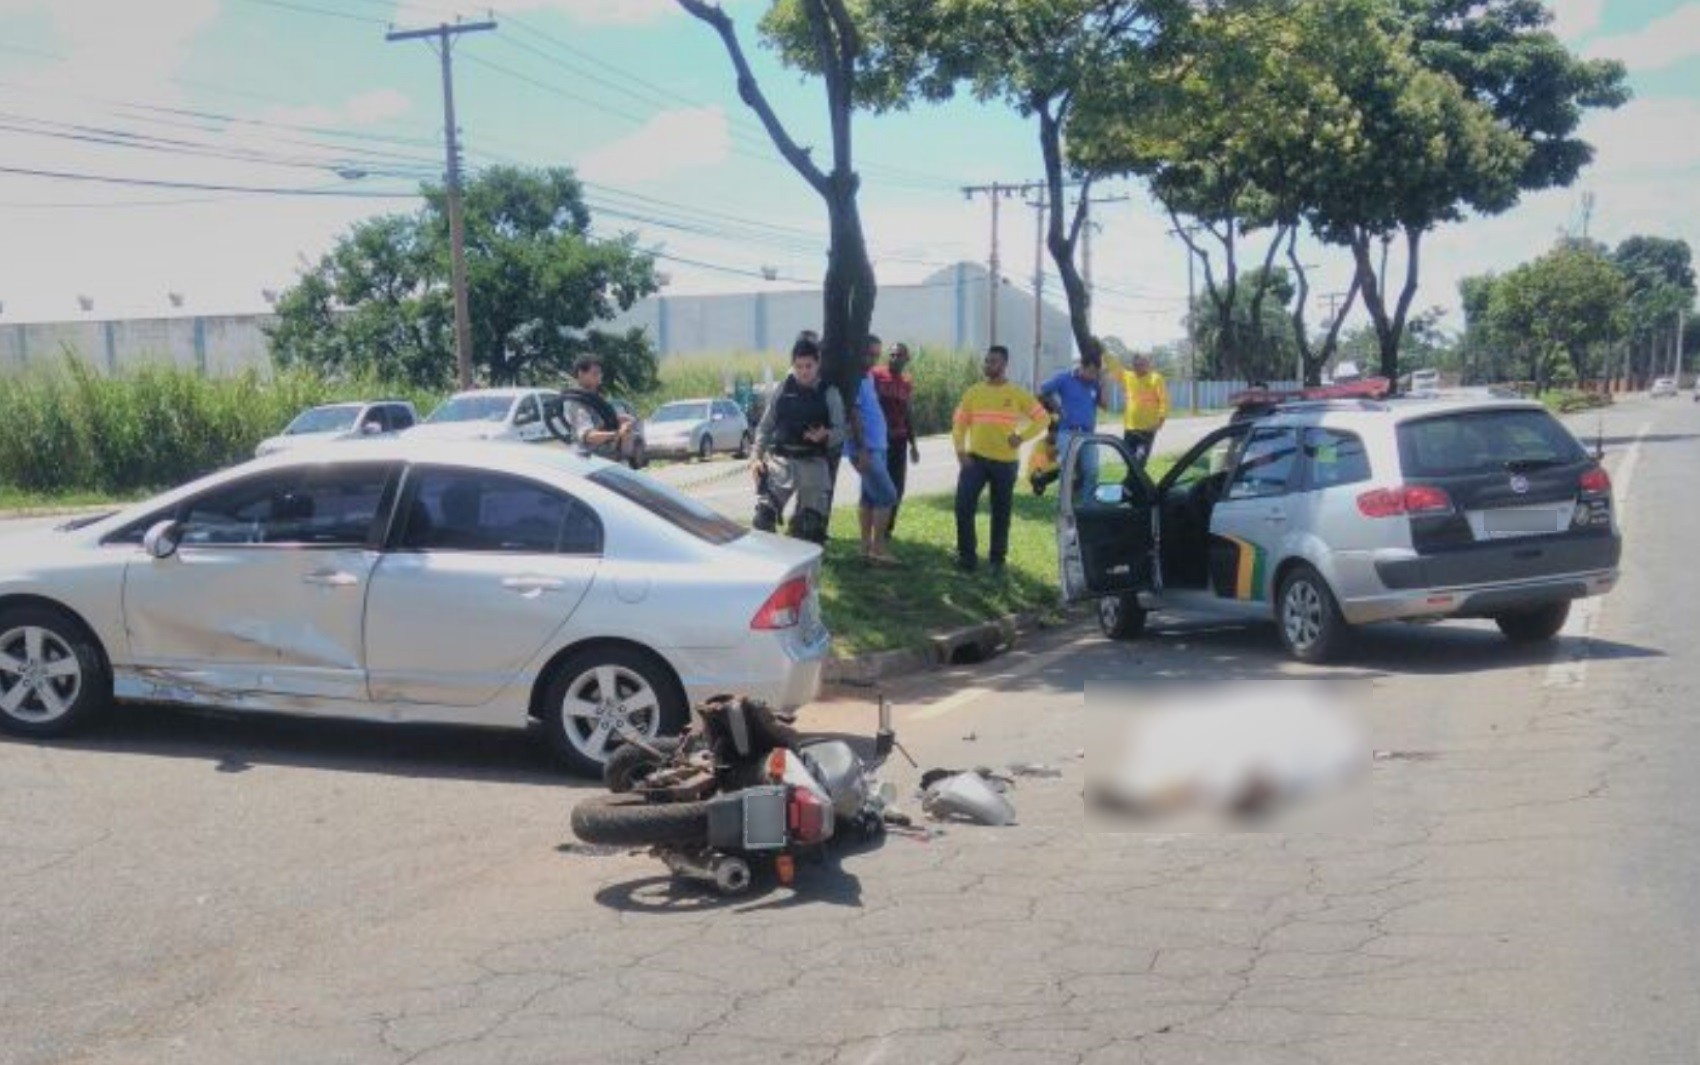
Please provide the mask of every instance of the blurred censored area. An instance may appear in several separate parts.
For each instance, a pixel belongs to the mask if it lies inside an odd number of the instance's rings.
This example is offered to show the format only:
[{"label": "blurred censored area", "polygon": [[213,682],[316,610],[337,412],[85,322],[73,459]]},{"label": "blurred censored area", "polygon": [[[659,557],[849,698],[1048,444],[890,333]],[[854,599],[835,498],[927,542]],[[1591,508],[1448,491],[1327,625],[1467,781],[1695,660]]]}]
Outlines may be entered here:
[{"label": "blurred censored area", "polygon": [[1088,687],[1085,802],[1090,823],[1119,830],[1144,827],[1166,831],[1284,829],[1349,815],[1354,805],[1338,801],[1362,781],[1373,760],[1368,738],[1355,710],[1368,685],[1283,680],[1250,682],[1172,683]]}]

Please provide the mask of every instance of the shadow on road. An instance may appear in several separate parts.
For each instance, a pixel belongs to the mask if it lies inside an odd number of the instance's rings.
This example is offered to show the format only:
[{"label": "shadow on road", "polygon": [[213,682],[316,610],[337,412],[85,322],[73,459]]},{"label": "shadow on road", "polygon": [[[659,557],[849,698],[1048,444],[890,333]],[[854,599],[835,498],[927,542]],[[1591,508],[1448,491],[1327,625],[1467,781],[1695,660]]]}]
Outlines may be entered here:
[{"label": "shadow on road", "polygon": [[675,915],[727,910],[748,914],[824,904],[860,909],[862,902],[861,879],[843,867],[844,859],[880,850],[886,837],[868,841],[847,842],[835,845],[818,860],[797,859],[795,880],[789,888],[780,884],[770,864],[751,862],[754,876],[751,888],[736,896],[723,896],[705,882],[669,875],[650,876],[602,888],[595,897],[598,904],[618,912],[653,915]]},{"label": "shadow on road", "polygon": [[529,731],[426,725],[398,725],[302,718],[276,715],[122,705],[85,733],[52,742],[54,746],[124,755],[186,759],[205,762],[215,772],[238,774],[258,766],[301,767],[341,772],[536,785],[574,789],[600,787],[600,782],[576,777],[554,763],[541,736]]}]

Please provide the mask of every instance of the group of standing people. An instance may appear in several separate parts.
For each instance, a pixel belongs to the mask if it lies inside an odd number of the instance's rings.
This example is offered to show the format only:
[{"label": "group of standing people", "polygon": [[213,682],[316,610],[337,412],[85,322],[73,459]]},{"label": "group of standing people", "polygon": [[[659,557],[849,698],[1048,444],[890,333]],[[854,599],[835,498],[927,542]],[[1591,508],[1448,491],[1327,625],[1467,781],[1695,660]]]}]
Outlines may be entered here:
[{"label": "group of standing people", "polygon": [[[756,482],[755,528],[776,532],[789,503],[795,502],[787,528],[792,536],[824,544],[839,462],[846,453],[862,479],[859,513],[861,554],[871,565],[897,565],[889,549],[911,462],[921,459],[912,419],[913,386],[907,345],[896,343],[887,354],[879,337],[869,337],[854,403],[848,412],[838,391],[822,380],[820,342],[813,332],[803,332],[791,348],[791,370],[766,407],[757,430],[751,469]],[[1002,345],[991,345],[982,362],[983,379],[965,391],[952,417],[951,437],[959,468],[955,497],[956,565],[967,573],[980,565],[975,521],[983,494],[991,494],[990,571],[1001,574],[1006,563],[1020,448],[1045,432],[1055,416],[1059,454],[1066,455],[1070,440],[1096,432],[1098,412],[1105,409],[1104,373],[1116,373],[1126,394],[1123,438],[1136,463],[1143,466],[1169,413],[1167,385],[1145,355],[1135,356],[1126,368],[1092,341],[1075,366],[1046,380],[1035,395],[1007,378],[1009,351]],[[1096,480],[1096,453],[1085,452],[1079,472],[1087,484]]]}]

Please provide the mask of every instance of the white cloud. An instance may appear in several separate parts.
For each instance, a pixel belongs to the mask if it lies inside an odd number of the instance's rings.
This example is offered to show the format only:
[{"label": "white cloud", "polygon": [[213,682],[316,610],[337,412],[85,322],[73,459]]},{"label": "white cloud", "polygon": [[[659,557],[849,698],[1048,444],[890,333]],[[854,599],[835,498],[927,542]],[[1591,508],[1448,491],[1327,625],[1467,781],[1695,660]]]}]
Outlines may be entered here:
[{"label": "white cloud", "polygon": [[588,180],[606,184],[629,184],[653,182],[678,174],[701,170],[718,165],[729,156],[731,145],[726,113],[718,106],[670,110],[658,114],[634,133],[590,151],[580,162],[579,173]]},{"label": "white cloud", "polygon": [[1592,58],[1612,58],[1622,60],[1632,72],[1642,72],[1660,70],[1700,54],[1700,3],[1689,2],[1635,32],[1594,40],[1584,51]]},{"label": "white cloud", "polygon": [[1555,15],[1554,29],[1561,39],[1572,42],[1588,36],[1598,28],[1604,12],[1605,0],[1552,0],[1549,6]]},{"label": "white cloud", "polygon": [[174,0],[169,4],[117,3],[102,0],[5,0],[3,10],[9,13],[45,11],[60,41],[54,50],[66,55],[64,60],[31,70],[18,79],[36,87],[118,98],[179,98],[182,90],[172,82],[185,63],[193,41],[219,14],[219,0]]}]

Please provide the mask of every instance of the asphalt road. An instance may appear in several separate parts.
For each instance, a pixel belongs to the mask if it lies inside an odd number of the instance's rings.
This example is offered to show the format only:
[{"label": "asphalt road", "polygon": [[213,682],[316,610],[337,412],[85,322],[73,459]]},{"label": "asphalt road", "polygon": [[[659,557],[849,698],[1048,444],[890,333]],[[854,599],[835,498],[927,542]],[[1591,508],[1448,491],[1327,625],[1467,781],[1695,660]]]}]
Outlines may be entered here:
[{"label": "asphalt road", "polygon": [[[925,841],[898,836],[833,868],[805,868],[797,886],[730,903],[669,882],[645,856],[590,854],[566,846],[569,804],[590,792],[554,776],[524,737],[132,710],[89,737],[53,746],[0,741],[0,1063],[455,1062],[1171,1063],[1692,1062],[1700,1058],[1700,822],[1693,643],[1700,632],[1700,580],[1691,561],[1700,406],[1639,401],[1619,405],[1602,423],[1629,538],[1623,583],[1578,613],[1551,648],[1516,649],[1478,622],[1371,631],[1347,667],[1309,671],[1286,662],[1270,627],[1226,628],[1163,618],[1145,642],[1115,646],[1078,627],[1050,633],[987,665],[941,673],[891,688],[905,744],[923,766],[1050,761],[1065,775],[1020,783],[1017,827],[952,826]],[[1078,796],[1087,686],[1226,677],[1353,677],[1352,711],[1384,757],[1353,790],[1317,805],[1323,823],[1238,832],[1100,830],[1084,821]],[[816,728],[869,731],[873,708],[849,697],[810,709]],[[901,764],[890,775],[907,789],[917,772]]]}]

